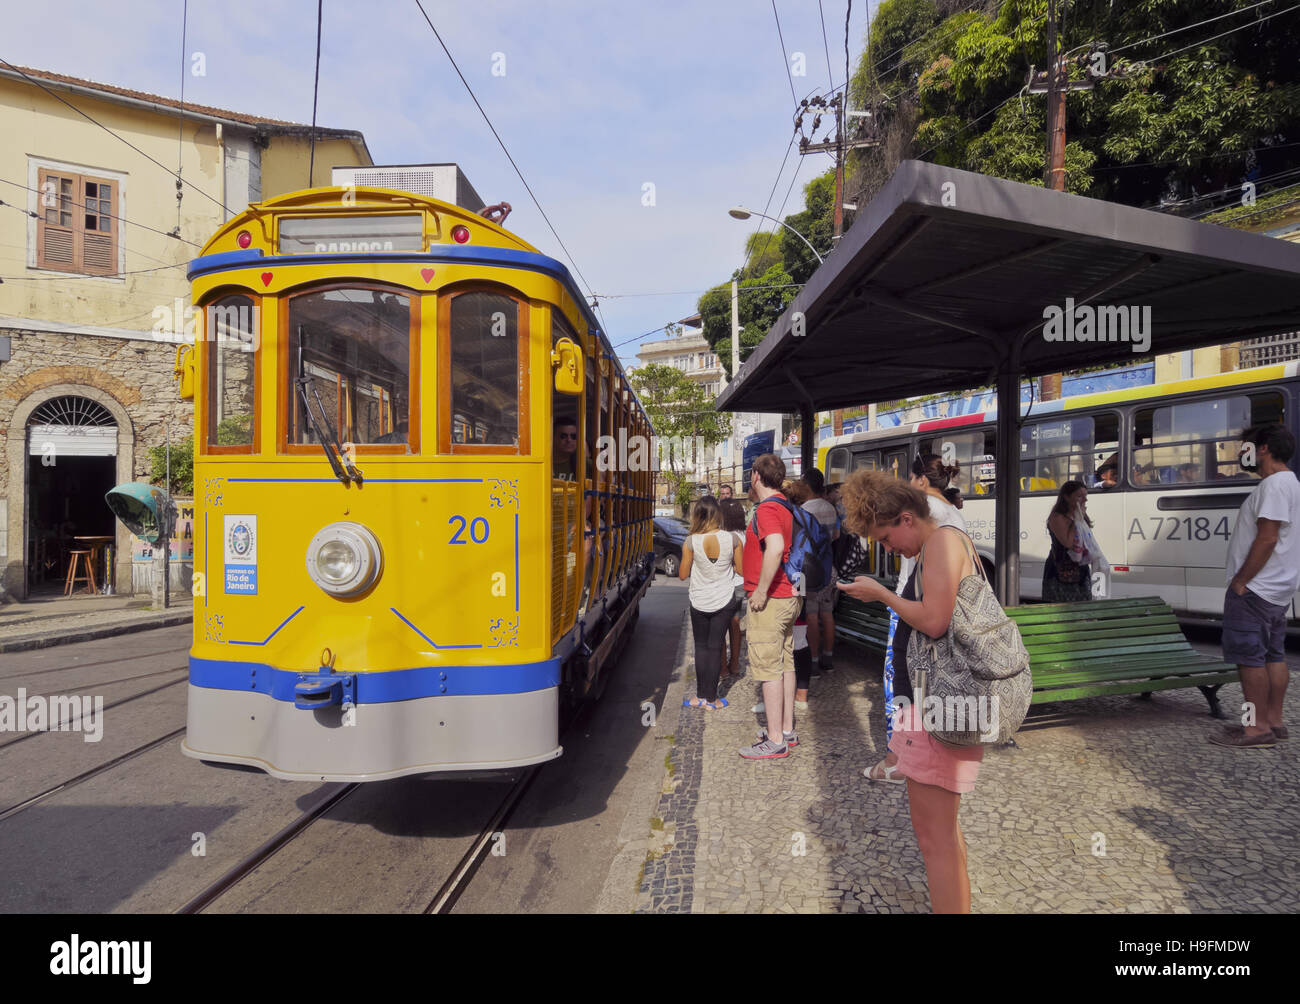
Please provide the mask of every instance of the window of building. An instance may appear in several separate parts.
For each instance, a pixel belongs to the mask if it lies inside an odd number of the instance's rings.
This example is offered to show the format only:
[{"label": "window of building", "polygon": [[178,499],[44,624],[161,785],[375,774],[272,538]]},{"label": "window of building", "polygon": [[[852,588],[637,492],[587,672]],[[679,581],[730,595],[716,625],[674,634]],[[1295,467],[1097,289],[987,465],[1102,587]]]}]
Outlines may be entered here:
[{"label": "window of building", "polygon": [[248,295],[229,295],[205,306],[203,314],[204,344],[207,362],[207,452],[226,453],[245,453],[254,451],[256,440],[257,377],[256,352],[258,345],[259,308]]},{"label": "window of building", "polygon": [[[283,389],[288,401],[287,443],[292,446],[319,442],[305,407],[298,380],[304,376],[311,415],[319,424],[322,413],[342,444],[418,448],[418,423],[413,402],[412,314],[414,298],[397,290],[369,287],[326,289],[298,294],[288,299],[288,366]],[[322,427],[319,433],[328,439],[332,430]]]},{"label": "window of building", "polygon": [[120,181],[42,168],[38,172],[39,194],[36,198],[39,216],[36,225],[36,264],[39,268],[93,275],[113,275],[118,273]]},{"label": "window of building", "polygon": [[1244,432],[1255,426],[1284,421],[1284,409],[1281,395],[1269,392],[1170,404],[1136,411],[1134,418],[1134,448],[1130,482],[1136,486],[1216,483],[1227,480],[1250,480],[1258,477],[1257,472],[1244,471],[1240,465],[1240,447]]}]

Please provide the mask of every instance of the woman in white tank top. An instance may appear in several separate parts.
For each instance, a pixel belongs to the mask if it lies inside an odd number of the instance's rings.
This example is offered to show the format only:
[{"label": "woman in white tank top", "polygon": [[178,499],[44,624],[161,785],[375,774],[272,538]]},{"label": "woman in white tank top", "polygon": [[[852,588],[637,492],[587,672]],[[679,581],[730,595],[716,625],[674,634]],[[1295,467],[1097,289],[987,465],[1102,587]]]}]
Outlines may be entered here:
[{"label": "woman in white tank top", "polygon": [[697,679],[697,698],[683,700],[683,706],[719,710],[729,703],[716,695],[722,664],[722,646],[737,605],[735,594],[736,573],[740,571],[741,553],[730,533],[721,529],[721,514],[716,500],[710,497],[698,501],[693,508],[689,535],[683,548],[679,578],[689,581],[689,598],[695,645],[695,667]]}]

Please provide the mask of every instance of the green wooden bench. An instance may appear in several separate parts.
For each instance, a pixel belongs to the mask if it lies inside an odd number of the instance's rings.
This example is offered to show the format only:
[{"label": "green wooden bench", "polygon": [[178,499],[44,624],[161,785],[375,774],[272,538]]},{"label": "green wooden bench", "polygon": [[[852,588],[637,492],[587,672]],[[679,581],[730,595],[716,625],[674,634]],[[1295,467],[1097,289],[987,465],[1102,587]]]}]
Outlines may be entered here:
[{"label": "green wooden bench", "polygon": [[[1033,704],[1134,692],[1147,697],[1154,691],[1196,686],[1207,699],[1212,717],[1223,718],[1216,693],[1223,684],[1239,681],[1236,666],[1195,651],[1186,640],[1171,607],[1157,596],[1056,604],[1030,604],[1006,608],[1008,615],[1016,621],[1030,657],[1034,683]],[[842,595],[835,611],[837,633],[852,641],[883,653],[887,642],[889,610],[881,604],[865,604]]]}]

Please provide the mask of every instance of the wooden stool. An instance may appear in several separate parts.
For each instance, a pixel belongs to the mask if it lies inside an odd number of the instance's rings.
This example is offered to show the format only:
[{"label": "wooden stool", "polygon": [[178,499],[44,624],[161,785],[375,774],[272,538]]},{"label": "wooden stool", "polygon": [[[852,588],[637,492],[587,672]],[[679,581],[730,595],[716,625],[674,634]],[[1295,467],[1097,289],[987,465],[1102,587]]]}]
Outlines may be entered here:
[{"label": "wooden stool", "polygon": [[[68,596],[73,594],[78,581],[85,582],[87,586],[87,591],[93,595],[97,592],[93,565],[90,560],[90,552],[83,550],[74,550],[69,552],[71,559],[66,579],[64,595]],[[76,575],[79,558],[83,560],[85,575],[80,577]]]}]

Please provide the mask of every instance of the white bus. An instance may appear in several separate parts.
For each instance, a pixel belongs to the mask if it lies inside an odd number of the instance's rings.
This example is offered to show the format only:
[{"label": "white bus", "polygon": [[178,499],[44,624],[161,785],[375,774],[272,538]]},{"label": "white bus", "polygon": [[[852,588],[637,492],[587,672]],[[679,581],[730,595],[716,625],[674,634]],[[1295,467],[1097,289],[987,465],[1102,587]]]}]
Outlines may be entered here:
[{"label": "white bus", "polygon": [[[1021,593],[1024,600],[1041,599],[1043,567],[1050,547],[1046,519],[1064,481],[1079,480],[1089,487],[1088,510],[1097,540],[1113,572],[1101,585],[1101,595],[1113,597],[1159,595],[1184,617],[1222,617],[1226,551],[1239,508],[1258,478],[1238,465],[1242,433],[1253,426],[1280,422],[1300,438],[1294,397],[1300,389],[1296,362],[1179,381],[1022,405],[1024,423],[1020,434],[1021,544]],[[874,467],[906,476],[917,453],[956,456],[961,470],[954,484],[963,494],[962,515],[991,576],[994,556],[994,446],[996,411],[829,438],[819,446],[818,461],[828,484],[843,481],[855,470]],[[894,575],[897,565],[875,547],[872,573]],[[1113,464],[1117,474],[1115,487],[1102,486],[1102,470]],[[1289,615],[1294,627],[1300,610],[1298,594]]]}]

